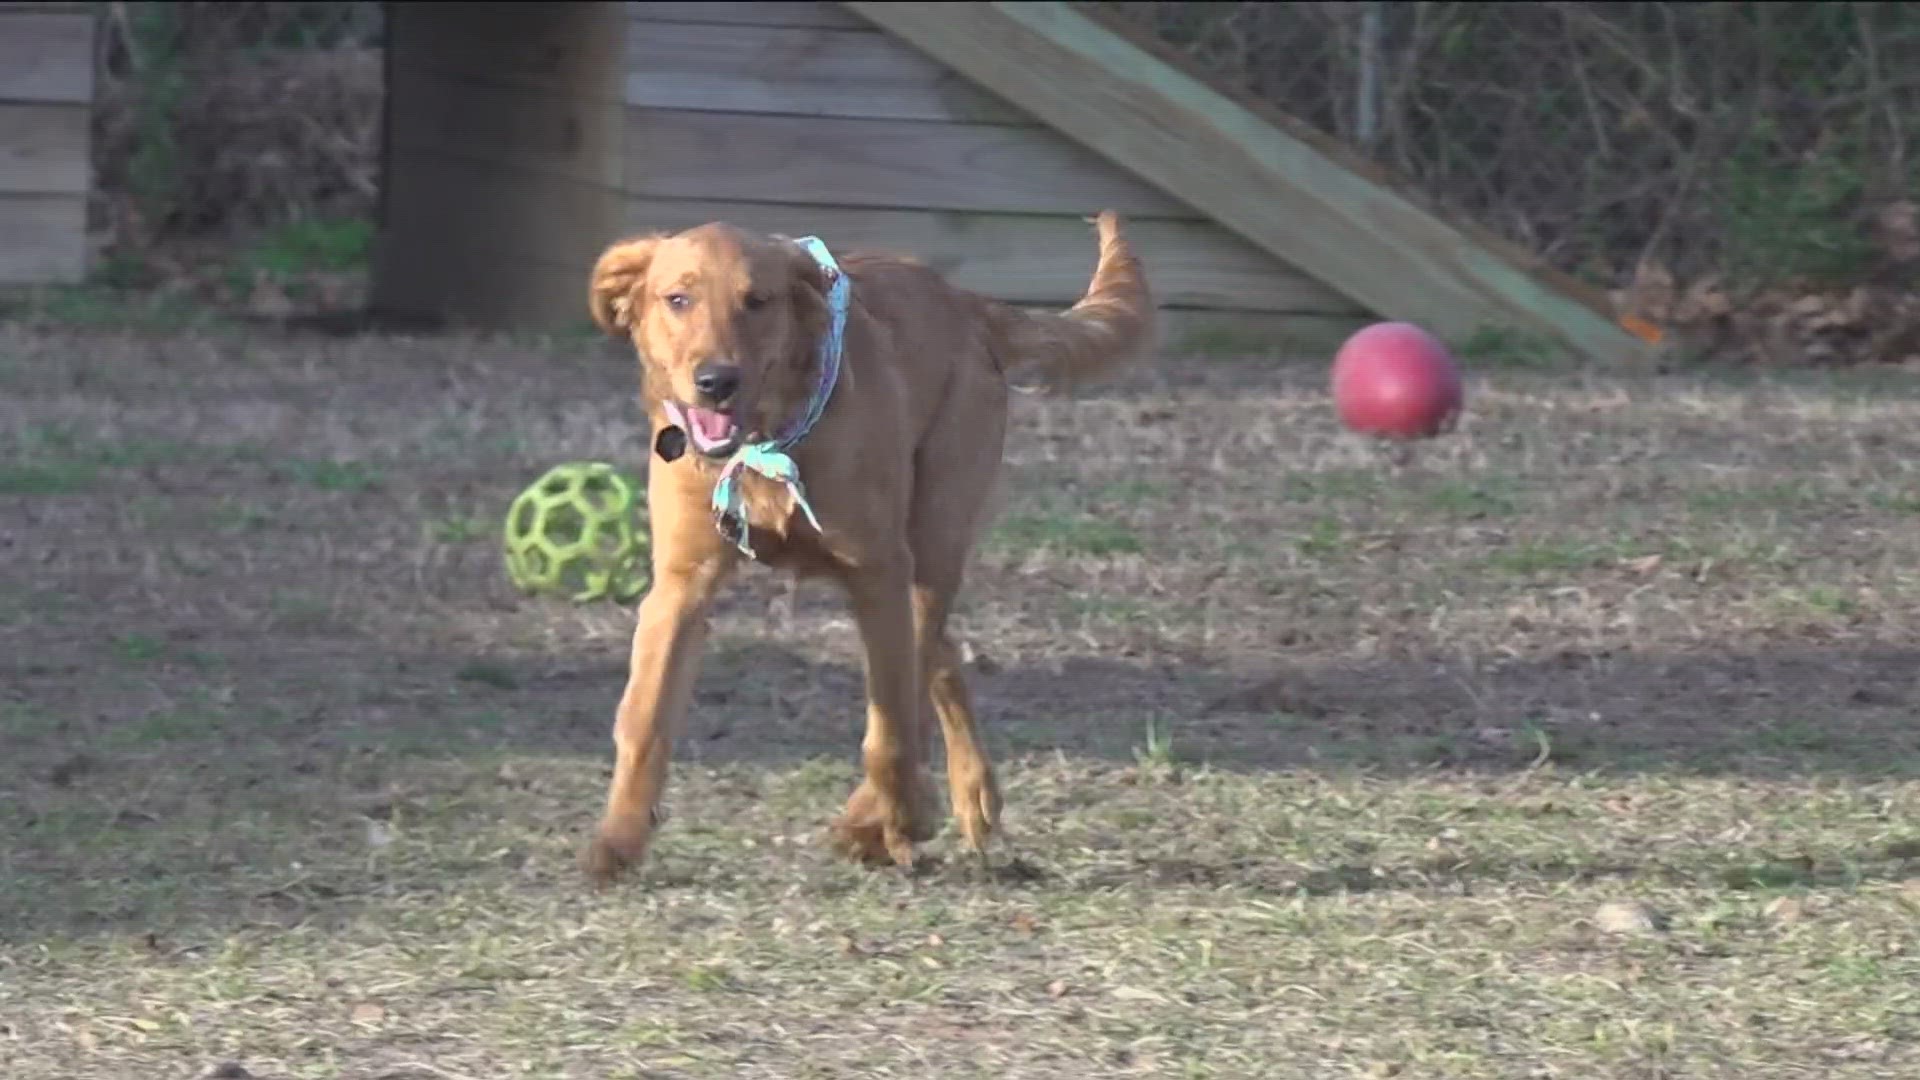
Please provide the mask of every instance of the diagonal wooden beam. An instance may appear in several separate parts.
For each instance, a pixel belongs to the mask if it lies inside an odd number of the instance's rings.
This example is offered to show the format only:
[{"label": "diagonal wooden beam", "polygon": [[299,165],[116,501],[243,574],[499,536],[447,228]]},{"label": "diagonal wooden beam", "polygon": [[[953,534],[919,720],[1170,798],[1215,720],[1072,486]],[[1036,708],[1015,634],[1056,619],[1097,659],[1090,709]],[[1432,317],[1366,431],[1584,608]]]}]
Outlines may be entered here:
[{"label": "diagonal wooden beam", "polygon": [[1384,317],[1414,321],[1457,343],[1485,326],[1509,326],[1545,336],[1583,357],[1611,361],[1643,355],[1644,345],[1609,316],[1604,296],[1473,227],[1448,222],[1331,140],[1252,97],[1218,87],[1171,49],[1101,14],[1060,2],[905,3],[845,1],[848,8],[1282,259],[1296,265]]}]

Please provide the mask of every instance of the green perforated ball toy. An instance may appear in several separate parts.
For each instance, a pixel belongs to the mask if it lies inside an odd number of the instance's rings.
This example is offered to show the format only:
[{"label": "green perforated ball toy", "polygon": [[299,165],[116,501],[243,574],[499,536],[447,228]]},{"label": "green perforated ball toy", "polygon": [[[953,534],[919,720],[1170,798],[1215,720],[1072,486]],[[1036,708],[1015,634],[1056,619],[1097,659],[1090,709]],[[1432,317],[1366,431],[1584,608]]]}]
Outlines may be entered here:
[{"label": "green perforated ball toy", "polygon": [[612,466],[596,462],[576,462],[557,465],[517,496],[508,509],[504,533],[504,556],[509,579],[523,592],[587,603],[605,598],[625,603],[637,598],[650,584],[649,537],[639,509],[644,497],[641,485]]}]

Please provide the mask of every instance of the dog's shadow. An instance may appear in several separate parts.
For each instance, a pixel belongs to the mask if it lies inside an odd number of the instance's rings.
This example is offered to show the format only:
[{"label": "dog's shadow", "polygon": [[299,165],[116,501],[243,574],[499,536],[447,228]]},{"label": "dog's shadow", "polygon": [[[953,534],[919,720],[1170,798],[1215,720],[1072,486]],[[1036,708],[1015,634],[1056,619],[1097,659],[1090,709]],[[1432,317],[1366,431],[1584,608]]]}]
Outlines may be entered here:
[{"label": "dog's shadow", "polygon": [[[981,718],[996,759],[1054,756],[1130,769],[1150,756],[1152,739],[1177,763],[1238,773],[1347,772],[1383,777],[1451,770],[1470,775],[1519,775],[1547,764],[1570,773],[1872,779],[1901,775],[1920,764],[1920,682],[1912,677],[1920,651],[1890,647],[1803,647],[1725,652],[1567,653],[1498,662],[1399,660],[1276,664],[1271,671],[1238,673],[1083,656],[1055,665],[969,671]],[[1836,861],[1754,860],[1668,865],[1488,851],[1454,852],[1381,866],[1365,860],[1311,866],[1263,856],[1151,852],[1083,871],[1064,871],[1011,845],[982,864],[952,850],[929,854],[917,872],[937,880],[989,881],[996,887],[1079,891],[1147,887],[1235,888],[1272,896],[1330,895],[1546,876],[1559,880],[1660,875],[1680,880],[1711,878],[1731,890],[1909,876],[1920,847],[1899,839]],[[728,651],[701,686],[693,722],[712,758],[763,760],[793,754],[857,754],[862,683],[857,667],[808,660],[779,645],[755,644]],[[735,676],[752,670],[761,690]]]},{"label": "dog's shadow", "polygon": [[[1799,647],[1750,651],[1571,654],[1480,662],[1404,659],[1340,662],[1277,662],[1267,670],[1235,672],[1098,657],[1070,658],[1056,665],[975,668],[967,674],[991,751],[999,758],[1052,753],[1129,764],[1152,749],[1195,765],[1237,771],[1360,769],[1383,775],[1447,768],[1504,773],[1545,763],[1580,772],[1886,776],[1920,764],[1920,682],[1912,677],[1920,651],[1888,647]],[[704,666],[687,730],[689,749],[705,758],[761,761],[856,753],[863,721],[863,678],[858,666],[813,660],[775,643],[751,643],[718,650]]]}]

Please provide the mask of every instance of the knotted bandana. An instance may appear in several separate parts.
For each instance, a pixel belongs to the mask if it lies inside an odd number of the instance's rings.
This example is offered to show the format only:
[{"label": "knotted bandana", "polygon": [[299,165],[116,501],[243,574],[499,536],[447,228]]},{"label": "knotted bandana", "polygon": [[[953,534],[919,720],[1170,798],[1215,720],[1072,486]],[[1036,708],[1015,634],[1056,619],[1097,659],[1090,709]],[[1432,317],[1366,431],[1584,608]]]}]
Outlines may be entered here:
[{"label": "knotted bandana", "polygon": [[712,495],[712,506],[718,530],[750,558],[757,558],[749,542],[743,493],[737,481],[742,470],[749,470],[785,487],[816,530],[822,528],[805,494],[798,467],[788,451],[810,432],[824,411],[839,378],[851,285],[823,241],[809,235],[796,241],[822,266],[828,281],[829,328],[819,346],[819,376],[804,412],[781,434],[772,439],[740,446],[723,466]]}]

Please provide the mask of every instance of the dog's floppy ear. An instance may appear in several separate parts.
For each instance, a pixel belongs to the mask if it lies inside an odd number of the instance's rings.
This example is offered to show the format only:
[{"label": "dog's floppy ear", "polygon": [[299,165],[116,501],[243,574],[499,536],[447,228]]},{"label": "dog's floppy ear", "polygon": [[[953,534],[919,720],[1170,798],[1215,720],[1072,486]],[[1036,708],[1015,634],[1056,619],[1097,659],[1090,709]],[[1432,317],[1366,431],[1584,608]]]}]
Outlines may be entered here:
[{"label": "dog's floppy ear", "polygon": [[829,311],[827,297],[831,287],[825,269],[805,248],[795,241],[787,239],[791,268],[790,295],[802,334],[811,339],[826,331]]},{"label": "dog's floppy ear", "polygon": [[810,294],[814,302],[823,304],[829,288],[825,270],[815,258],[797,241],[790,237],[780,236],[790,256],[794,287],[804,300]]},{"label": "dog's floppy ear", "polygon": [[637,288],[645,276],[652,257],[663,236],[657,234],[621,241],[607,248],[597,260],[590,277],[589,310],[595,323],[607,334],[617,336],[630,329],[636,316]]}]

